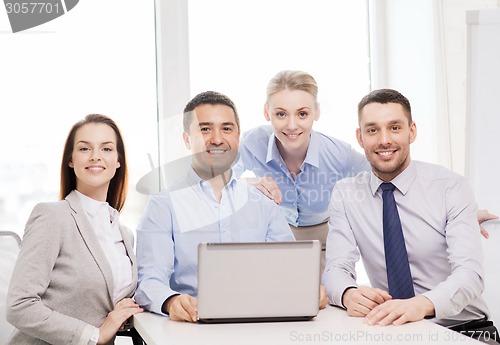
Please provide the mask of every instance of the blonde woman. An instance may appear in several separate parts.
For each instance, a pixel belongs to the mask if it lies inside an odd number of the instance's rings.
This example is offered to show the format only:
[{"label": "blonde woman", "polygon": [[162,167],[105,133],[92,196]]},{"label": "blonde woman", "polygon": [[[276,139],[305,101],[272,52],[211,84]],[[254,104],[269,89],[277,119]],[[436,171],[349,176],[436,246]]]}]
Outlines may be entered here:
[{"label": "blonde woman", "polygon": [[[278,73],[271,79],[267,87],[267,97],[264,107],[264,117],[272,126],[260,126],[244,133],[239,147],[244,169],[253,171],[258,178],[252,182],[265,194],[279,203],[297,240],[316,239],[321,241],[324,249],[328,232],[328,206],[333,187],[337,181],[345,177],[354,176],[360,172],[369,170],[369,165],[363,154],[357,152],[349,145],[342,141],[315,131],[312,124],[320,118],[320,107],[317,99],[318,87],[314,78],[306,72],[285,70]],[[322,260],[322,269],[324,266],[324,250]]]}]

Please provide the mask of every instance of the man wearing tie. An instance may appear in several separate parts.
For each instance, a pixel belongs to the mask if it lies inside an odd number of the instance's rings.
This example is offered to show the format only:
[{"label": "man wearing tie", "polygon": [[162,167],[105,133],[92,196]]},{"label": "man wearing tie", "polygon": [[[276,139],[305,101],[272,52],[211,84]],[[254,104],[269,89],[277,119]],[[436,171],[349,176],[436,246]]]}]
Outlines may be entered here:
[{"label": "man wearing tie", "polygon": [[[482,250],[477,219],[477,208],[471,188],[463,177],[443,167],[410,159],[410,145],[416,139],[417,129],[412,119],[410,103],[402,94],[390,88],[372,91],[361,100],[358,106],[358,120],[357,139],[371,166],[371,172],[362,172],[356,177],[344,179],[336,184],[332,194],[326,254],[326,268],[322,278],[331,304],[345,308],[350,316],[365,317],[368,324],[397,325],[428,318],[442,325],[470,336],[479,334],[478,330],[487,331],[491,339],[498,336],[492,322],[488,321],[489,311],[481,295],[484,287],[484,274],[482,266]],[[372,287],[356,285],[355,264],[361,256]]]}]

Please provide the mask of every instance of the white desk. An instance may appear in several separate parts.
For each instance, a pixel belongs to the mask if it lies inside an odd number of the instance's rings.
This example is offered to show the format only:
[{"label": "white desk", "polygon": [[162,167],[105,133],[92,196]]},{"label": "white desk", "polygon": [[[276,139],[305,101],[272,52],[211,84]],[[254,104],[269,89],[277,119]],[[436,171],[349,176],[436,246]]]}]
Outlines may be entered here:
[{"label": "white desk", "polygon": [[171,321],[166,317],[146,312],[134,316],[134,326],[148,345],[192,345],[196,344],[211,345],[247,345],[266,344],[279,345],[290,344],[374,344],[380,345],[391,344],[420,344],[482,344],[482,343],[425,320],[400,326],[369,326],[363,323],[363,318],[349,317],[345,311],[338,308],[328,306],[317,315],[313,320],[305,322],[242,323],[224,324],[196,324]]}]

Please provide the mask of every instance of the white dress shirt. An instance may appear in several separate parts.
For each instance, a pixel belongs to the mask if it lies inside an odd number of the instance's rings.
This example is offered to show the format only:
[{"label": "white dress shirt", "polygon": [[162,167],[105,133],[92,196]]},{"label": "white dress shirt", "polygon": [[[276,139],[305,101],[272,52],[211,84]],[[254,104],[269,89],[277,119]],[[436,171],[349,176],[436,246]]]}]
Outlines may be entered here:
[{"label": "white dress shirt", "polygon": [[89,221],[95,232],[97,238],[112,270],[113,274],[114,289],[113,300],[115,304],[125,297],[127,288],[132,284],[132,268],[130,260],[127,254],[119,228],[119,224],[118,219],[119,213],[106,202],[101,202],[88,197],[76,191],[86,212]]},{"label": "white dress shirt", "polygon": [[[404,171],[391,181],[396,187],[394,194],[400,217],[406,245],[415,293],[425,296],[434,304],[436,321],[446,327],[488,316],[489,311],[481,295],[484,287],[480,235],[477,219],[477,208],[472,191],[464,178],[440,166],[414,161]],[[355,264],[361,257],[372,286],[388,291],[383,238],[382,203],[382,193],[378,186],[383,182],[372,173],[364,172],[353,178],[344,179],[336,184],[332,195],[326,257],[327,261],[323,280],[330,300],[334,305],[342,306],[342,296],[346,288],[356,286]]]},{"label": "white dress shirt", "polygon": [[[126,296],[126,291],[132,282],[132,268],[131,263],[126,251],[118,225],[118,211],[113,208],[106,202],[102,202],[88,197],[80,192],[75,191],[79,198],[86,213],[88,219],[103,251],[112,270],[114,286],[113,301],[115,305]],[[95,327],[88,345],[93,345],[97,344],[99,337],[99,328]]]}]

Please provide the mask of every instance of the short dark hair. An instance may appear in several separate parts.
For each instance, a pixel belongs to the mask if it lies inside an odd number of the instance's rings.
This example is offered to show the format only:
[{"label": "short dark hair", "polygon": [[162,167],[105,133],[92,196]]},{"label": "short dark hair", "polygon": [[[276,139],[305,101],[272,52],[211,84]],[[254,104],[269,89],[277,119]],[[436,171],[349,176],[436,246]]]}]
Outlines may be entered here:
[{"label": "short dark hair", "polygon": [[374,90],[362,98],[358,105],[358,124],[361,119],[361,112],[365,106],[371,103],[379,103],[383,104],[390,103],[395,103],[400,104],[403,108],[404,112],[407,117],[410,125],[412,122],[411,106],[408,99],[398,91],[391,89],[378,89]]},{"label": "short dark hair", "polygon": [[189,128],[193,120],[194,110],[197,107],[204,104],[219,105],[217,104],[228,106],[233,110],[235,117],[236,124],[239,132],[240,132],[240,123],[239,118],[236,107],[233,101],[227,96],[223,94],[213,91],[205,91],[197,95],[188,102],[184,109],[183,122],[184,131],[189,134]]},{"label": "short dark hair", "polygon": [[60,199],[63,200],[71,191],[76,189],[76,176],[73,168],[68,167],[72,157],[75,141],[76,132],[83,126],[90,123],[99,124],[105,124],[111,127],[116,134],[118,158],[120,164],[120,168],[116,170],[115,176],[111,179],[108,189],[106,201],[116,210],[120,211],[124,205],[127,196],[128,178],[128,173],[124,143],[123,138],[119,129],[115,122],[110,118],[104,115],[98,114],[91,114],[86,116],[83,120],[79,121],[73,125],[67,137],[64,147],[61,165],[60,194]]}]

